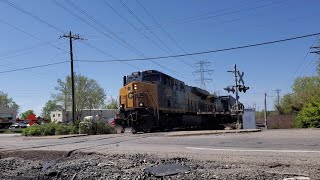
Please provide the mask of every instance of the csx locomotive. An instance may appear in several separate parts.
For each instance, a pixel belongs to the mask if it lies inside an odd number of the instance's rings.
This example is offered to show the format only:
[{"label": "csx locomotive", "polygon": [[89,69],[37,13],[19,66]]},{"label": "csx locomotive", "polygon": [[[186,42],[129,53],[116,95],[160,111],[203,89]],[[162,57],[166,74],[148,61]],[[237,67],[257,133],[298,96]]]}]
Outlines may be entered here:
[{"label": "csx locomotive", "polygon": [[236,100],[231,96],[219,96],[212,94],[205,90],[199,88],[186,85],[185,83],[159,71],[153,70],[143,71],[135,72],[130,75],[123,77],[123,86],[120,90],[119,101],[120,109],[120,113],[116,123],[124,127],[132,127],[132,133],[141,132],[148,132],[158,129],[189,128],[193,127],[216,128],[221,124],[236,122],[236,115],[242,112],[243,108],[242,104],[235,108]]}]

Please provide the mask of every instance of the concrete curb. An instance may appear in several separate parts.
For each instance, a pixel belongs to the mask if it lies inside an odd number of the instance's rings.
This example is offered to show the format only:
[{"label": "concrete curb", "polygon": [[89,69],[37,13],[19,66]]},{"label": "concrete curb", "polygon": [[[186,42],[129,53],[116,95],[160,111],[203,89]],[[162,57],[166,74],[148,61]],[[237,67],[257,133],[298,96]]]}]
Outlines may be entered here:
[{"label": "concrete curb", "polygon": [[25,140],[29,140],[42,139],[61,139],[70,138],[77,137],[88,136],[88,134],[73,134],[69,135],[64,135],[48,136],[42,136],[26,137],[22,138]]},{"label": "concrete curb", "polygon": [[218,134],[235,133],[246,133],[259,132],[262,130],[260,129],[242,129],[240,130],[212,130],[194,131],[184,131],[174,132],[166,134],[166,136],[170,137],[181,136],[190,136],[205,135]]}]

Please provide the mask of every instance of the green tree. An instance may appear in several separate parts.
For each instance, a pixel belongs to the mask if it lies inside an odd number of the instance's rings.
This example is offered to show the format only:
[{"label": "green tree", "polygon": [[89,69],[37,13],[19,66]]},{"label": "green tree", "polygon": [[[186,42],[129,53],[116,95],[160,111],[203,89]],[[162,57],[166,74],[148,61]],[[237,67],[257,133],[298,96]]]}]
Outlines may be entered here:
[{"label": "green tree", "polygon": [[27,118],[30,114],[34,114],[34,111],[32,110],[27,110],[27,111],[20,114],[20,118],[23,120]]},{"label": "green tree", "polygon": [[281,101],[281,106],[276,108],[281,111],[285,114],[294,114],[300,111],[307,103],[311,102],[315,99],[316,99],[320,98],[320,92],[319,94],[320,87],[319,82],[319,77],[315,76],[311,76],[313,77],[300,77],[296,79],[295,80],[293,86],[293,92],[289,94],[284,95]]},{"label": "green tree", "polygon": [[107,109],[118,109],[118,102],[115,98],[111,97],[110,99],[106,104],[104,108]]},{"label": "green tree", "polygon": [[[81,75],[76,75],[74,76],[75,80],[75,98],[76,112],[80,112],[84,109],[95,109],[103,107],[106,95],[104,90],[97,81]],[[65,80],[59,79],[57,81],[57,85],[55,88],[55,90],[59,91],[55,94],[53,94],[53,99],[66,110],[71,110],[72,106],[71,97],[72,93],[71,92],[71,80],[70,76],[67,76]]]},{"label": "green tree", "polygon": [[19,106],[19,105],[14,102],[12,98],[8,96],[8,94],[1,91],[0,92],[0,107],[1,107],[17,108],[18,110]]},{"label": "green tree", "polygon": [[314,99],[313,101],[306,104],[298,114],[295,122],[297,127],[306,128],[311,127],[315,128],[320,127],[320,100],[318,99]]},{"label": "green tree", "polygon": [[57,104],[57,102],[53,100],[49,100],[45,105],[42,110],[42,114],[43,118],[47,119],[45,120],[49,120],[51,119],[50,114],[53,111],[62,111],[63,109],[63,107],[61,105]]}]

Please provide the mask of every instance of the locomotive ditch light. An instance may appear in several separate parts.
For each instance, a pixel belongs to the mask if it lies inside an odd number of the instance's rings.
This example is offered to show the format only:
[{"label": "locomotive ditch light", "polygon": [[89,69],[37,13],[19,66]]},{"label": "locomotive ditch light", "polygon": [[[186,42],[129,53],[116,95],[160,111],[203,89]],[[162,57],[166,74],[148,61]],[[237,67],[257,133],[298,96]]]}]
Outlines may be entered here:
[{"label": "locomotive ditch light", "polygon": [[143,107],[144,105],[143,101],[142,103],[141,101],[139,104],[140,107]]}]

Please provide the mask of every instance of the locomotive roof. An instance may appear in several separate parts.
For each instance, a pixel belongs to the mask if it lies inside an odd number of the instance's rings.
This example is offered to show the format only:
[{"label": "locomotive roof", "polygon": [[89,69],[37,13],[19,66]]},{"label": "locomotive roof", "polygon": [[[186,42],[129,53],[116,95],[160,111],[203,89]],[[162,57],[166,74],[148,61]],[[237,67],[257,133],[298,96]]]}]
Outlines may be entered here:
[{"label": "locomotive roof", "polygon": [[[173,77],[162,72],[155,70],[145,70],[143,71],[142,71],[132,73],[133,76],[134,74],[135,73],[150,74],[161,74],[173,79],[182,83],[185,84],[184,82]],[[211,94],[207,91],[198,87],[194,87],[190,86],[191,87],[198,91],[199,93],[208,95]]]},{"label": "locomotive roof", "polygon": [[173,77],[162,72],[155,70],[145,70],[143,71],[133,72],[132,75],[134,75],[134,73],[138,73],[149,74],[162,74],[176,80],[181,82],[184,83],[184,82]]}]

